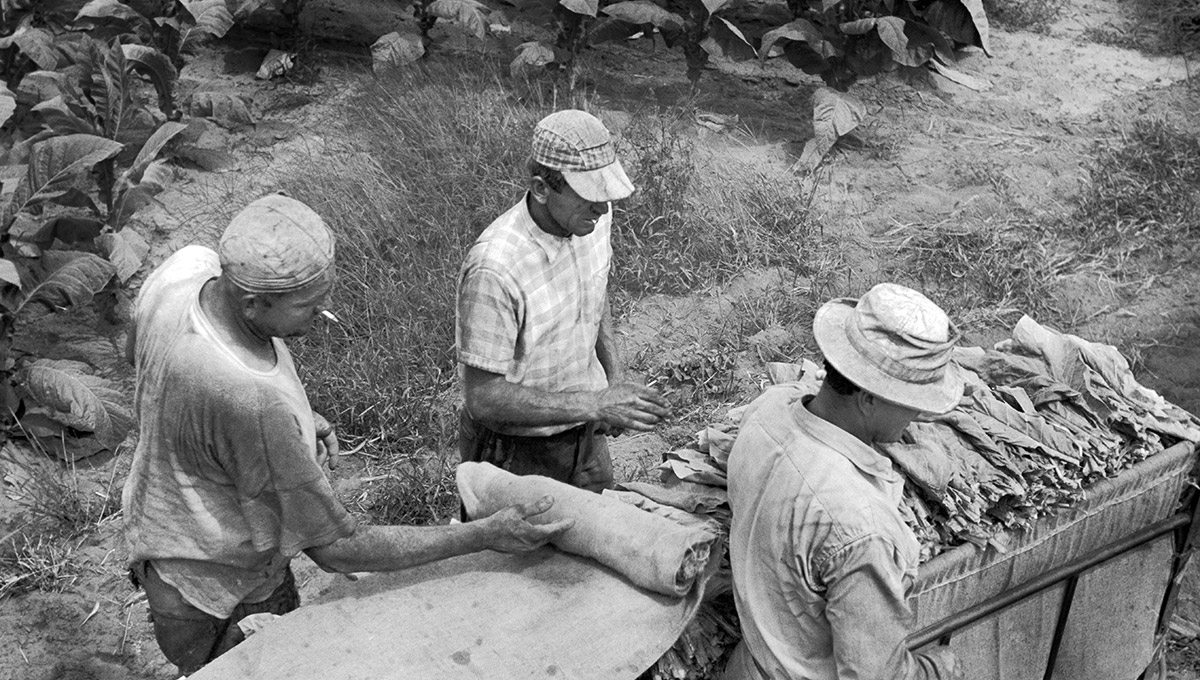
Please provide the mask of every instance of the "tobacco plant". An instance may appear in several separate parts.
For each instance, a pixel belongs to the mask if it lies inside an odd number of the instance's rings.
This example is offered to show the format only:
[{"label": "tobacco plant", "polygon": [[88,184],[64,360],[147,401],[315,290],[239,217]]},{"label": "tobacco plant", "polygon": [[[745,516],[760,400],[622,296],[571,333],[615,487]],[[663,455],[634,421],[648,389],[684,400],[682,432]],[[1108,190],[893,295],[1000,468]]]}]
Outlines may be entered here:
[{"label": "tobacco plant", "polygon": [[226,0],[92,0],[86,3],[52,0],[42,3],[6,4],[0,23],[7,89],[0,93],[0,133],[7,149],[0,161],[0,379],[0,432],[21,434],[64,458],[74,459],[118,446],[133,422],[122,394],[84,362],[46,359],[14,349],[14,340],[41,315],[91,305],[98,294],[102,308],[116,289],[137,271],[149,247],[139,234],[126,227],[131,217],[168,184],[174,173],[159,156],[185,127],[173,97],[178,65],[198,41],[223,34],[233,23]]}]

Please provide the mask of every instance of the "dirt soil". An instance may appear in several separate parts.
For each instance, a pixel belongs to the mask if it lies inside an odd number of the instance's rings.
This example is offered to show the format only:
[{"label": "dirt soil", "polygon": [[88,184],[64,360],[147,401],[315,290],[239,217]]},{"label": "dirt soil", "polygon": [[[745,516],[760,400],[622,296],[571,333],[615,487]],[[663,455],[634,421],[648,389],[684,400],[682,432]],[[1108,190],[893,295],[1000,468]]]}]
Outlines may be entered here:
[{"label": "dirt soil", "polygon": [[[985,91],[975,91],[935,77],[916,83],[887,79],[855,86],[871,113],[864,126],[834,150],[817,202],[825,229],[863,246],[846,277],[862,289],[881,278],[881,264],[867,257],[868,245],[898,225],[935,225],[971,217],[999,216],[1017,207],[1036,212],[1066,211],[1087,176],[1086,163],[1096,142],[1115,138],[1138,117],[1161,117],[1186,130],[1200,133],[1200,91],[1182,58],[1154,56],[1084,40],[1087,27],[1133,25],[1131,3],[1112,0],[1071,0],[1071,10],[1045,34],[993,31],[993,57],[970,53],[960,69],[991,84]],[[367,65],[329,54],[311,78],[269,83],[252,77],[262,52],[224,43],[192,61],[182,70],[183,87],[221,87],[252,95],[258,123],[234,131],[206,126],[207,172],[190,168],[137,227],[153,246],[147,269],[187,242],[211,245],[234,210],[272,187],[291,165],[325,142],[334,103]],[[118,518],[105,521],[71,558],[77,574],[60,593],[36,592],[0,601],[0,679],[47,680],[171,679],[176,675],[154,644],[144,599],[125,578]],[[1076,331],[1080,336],[1140,348],[1139,379],[1177,404],[1200,414],[1200,271],[1178,270],[1129,297],[1101,275],[1062,282],[1055,303],[1071,306],[1085,322]],[[785,66],[727,65],[706,72],[697,106],[703,112],[738,116],[738,125],[721,131],[697,124],[698,155],[713,173],[730,161],[748,164],[771,176],[785,177],[812,132],[808,112],[815,80]],[[615,46],[597,53],[593,77],[602,98],[616,108],[675,103],[687,87],[678,56]],[[723,291],[703,291],[685,299],[653,297],[635,306],[619,328],[628,357],[656,342],[659,347],[685,346],[704,319],[720,314]],[[617,441],[617,475],[638,476],[666,449],[661,435],[642,435]],[[1200,644],[1183,635],[1170,644],[1171,678],[1200,678]],[[118,494],[128,455],[126,450],[114,460],[79,474],[101,494]],[[303,596],[313,596],[332,580],[301,557],[297,566]],[[1194,620],[1200,608],[1189,594],[1182,605]],[[11,511],[13,500],[0,493],[0,514]],[[974,337],[976,343],[992,342],[998,337]]]}]

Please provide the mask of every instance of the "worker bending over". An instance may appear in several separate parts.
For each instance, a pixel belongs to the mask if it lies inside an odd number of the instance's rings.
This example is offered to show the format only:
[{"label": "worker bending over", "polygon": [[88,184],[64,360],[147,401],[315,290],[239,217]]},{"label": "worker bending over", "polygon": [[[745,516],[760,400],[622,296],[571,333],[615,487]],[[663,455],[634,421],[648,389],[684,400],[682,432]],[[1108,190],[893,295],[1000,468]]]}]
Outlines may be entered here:
[{"label": "worker bending over", "polygon": [[284,339],[304,335],[325,307],[334,283],[334,237],[321,218],[305,204],[280,194],[257,199],[234,217],[221,238],[218,252],[193,244],[175,253],[149,276],[138,295],[129,347],[136,372],[140,436],[122,498],[131,575],[145,590],[159,647],[184,676],[192,673],[243,639],[237,621],[254,613],[284,614],[300,605],[289,563],[302,550],[327,572],[391,571],[480,550],[525,551],[537,548],[568,527],[570,522],[533,526],[526,518],[549,509],[551,498],[462,525],[421,527],[358,525],[335,498],[322,466],[337,459],[337,437],[328,421],[312,412]]},{"label": "worker bending over", "polygon": [[958,662],[947,647],[912,655],[905,646],[912,619],[906,593],[918,569],[919,544],[900,513],[903,477],[874,444],[895,441],[919,413],[945,413],[958,405],[964,383],[949,355],[959,335],[945,313],[926,297],[906,287],[886,283],[875,286],[860,299],[836,299],[821,306],[814,319],[814,336],[826,362],[826,377],[815,395],[781,387],[768,390],[748,407],[728,462],[728,488],[732,514],[730,553],[736,603],[744,636],[726,671],[726,680],[917,680],[961,678]]}]

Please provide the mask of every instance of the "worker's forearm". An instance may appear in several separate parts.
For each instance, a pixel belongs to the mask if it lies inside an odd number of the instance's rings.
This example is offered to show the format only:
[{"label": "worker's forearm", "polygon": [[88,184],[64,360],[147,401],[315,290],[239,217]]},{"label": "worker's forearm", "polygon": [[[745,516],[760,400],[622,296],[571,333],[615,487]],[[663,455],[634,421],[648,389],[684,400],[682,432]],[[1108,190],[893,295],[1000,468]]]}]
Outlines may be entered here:
[{"label": "worker's forearm", "polygon": [[598,333],[596,345],[596,351],[599,362],[604,370],[609,384],[613,384],[621,380],[622,367],[620,362],[613,331],[610,310],[606,301]]},{"label": "worker's forearm", "polygon": [[467,385],[467,406],[472,417],[489,422],[499,422],[522,425],[552,425],[597,420],[597,398],[595,392],[549,392],[500,380],[487,380],[481,384]]},{"label": "worker's forearm", "polygon": [[416,566],[438,560],[479,551],[491,546],[497,532],[487,520],[455,525],[423,527],[360,525],[354,534],[327,545],[309,549],[305,552],[319,565],[325,569],[340,572],[377,571],[393,571]]}]

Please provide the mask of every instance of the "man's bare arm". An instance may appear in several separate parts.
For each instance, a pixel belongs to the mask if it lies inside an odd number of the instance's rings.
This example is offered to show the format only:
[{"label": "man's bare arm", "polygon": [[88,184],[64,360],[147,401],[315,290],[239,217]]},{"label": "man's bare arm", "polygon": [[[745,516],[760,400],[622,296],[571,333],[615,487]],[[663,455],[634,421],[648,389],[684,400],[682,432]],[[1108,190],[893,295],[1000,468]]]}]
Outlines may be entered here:
[{"label": "man's bare arm", "polygon": [[363,525],[354,534],[327,545],[306,549],[306,554],[325,570],[340,572],[395,571],[439,560],[489,549],[505,552],[526,552],[540,547],[571,527],[573,520],[537,525],[530,522],[528,518],[546,511],[553,505],[553,499],[547,495],[534,504],[510,507],[486,518],[461,524],[427,527]]},{"label": "man's bare arm", "polygon": [[620,362],[612,326],[611,312],[606,296],[596,344],[596,353],[599,361],[604,370],[609,383],[611,385],[623,382],[623,367]]},{"label": "man's bare arm", "polygon": [[651,429],[670,413],[668,402],[653,388],[625,383],[612,385],[604,390],[554,393],[509,382],[501,375],[464,365],[464,395],[468,412],[476,419],[489,422],[500,422],[523,425],[548,425],[587,421],[603,422],[616,427],[646,431]]}]

